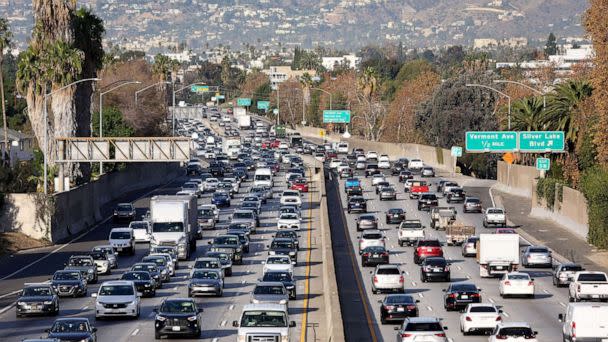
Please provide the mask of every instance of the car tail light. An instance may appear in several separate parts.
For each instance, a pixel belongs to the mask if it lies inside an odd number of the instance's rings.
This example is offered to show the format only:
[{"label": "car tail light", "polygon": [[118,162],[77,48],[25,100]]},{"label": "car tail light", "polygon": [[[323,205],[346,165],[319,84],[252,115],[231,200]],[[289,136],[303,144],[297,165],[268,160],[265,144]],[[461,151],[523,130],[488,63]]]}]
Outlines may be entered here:
[{"label": "car tail light", "polygon": [[363,253],[364,258],[365,257],[369,257],[371,255],[368,253]]},{"label": "car tail light", "polygon": [[378,280],[377,276],[374,276],[373,278],[373,282],[376,283],[378,282]]},{"label": "car tail light", "polygon": [[457,294],[449,294],[448,297],[451,298],[457,298]]},{"label": "car tail light", "polygon": [[505,281],[504,284],[506,286],[510,286],[511,285],[510,281]]},{"label": "car tail light", "polygon": [[404,283],[404,277],[402,276],[400,276],[399,283]]},{"label": "car tail light", "polygon": [[380,255],[385,256],[389,256],[389,253],[388,252],[384,252]]},{"label": "car tail light", "polygon": [[571,331],[572,329],[571,337],[574,338],[576,337],[576,322],[573,321],[571,324]]},{"label": "car tail light", "polygon": [[499,315],[498,317],[497,315],[496,321],[502,321],[502,317]]},{"label": "car tail light", "polygon": [[392,310],[395,309],[395,306],[389,305],[384,307],[388,310]]},{"label": "car tail light", "polygon": [[528,284],[528,286],[534,286],[534,282],[533,281],[529,281]]},{"label": "car tail light", "polygon": [[434,335],[440,337],[444,337],[447,335],[444,333],[438,333]]},{"label": "car tail light", "polygon": [[446,272],[450,271],[450,267],[449,266],[445,266],[444,271]]},{"label": "car tail light", "polygon": [[471,297],[474,297],[479,298],[480,296],[480,294],[476,293],[474,294],[472,294]]},{"label": "car tail light", "polygon": [[405,338],[410,337],[413,335],[409,333],[400,333],[400,337]]},{"label": "car tail light", "polygon": [[496,339],[501,340],[506,340],[507,338],[507,336],[505,335],[498,335],[497,334]]},{"label": "car tail light", "polygon": [[414,305],[408,305],[406,308],[409,310],[415,310],[416,308],[416,306]]},{"label": "car tail light", "polygon": [[465,319],[467,321],[472,321],[472,319],[468,316],[466,316]]},{"label": "car tail light", "polygon": [[536,337],[534,335],[530,335],[528,336],[524,336],[524,339],[533,339]]}]

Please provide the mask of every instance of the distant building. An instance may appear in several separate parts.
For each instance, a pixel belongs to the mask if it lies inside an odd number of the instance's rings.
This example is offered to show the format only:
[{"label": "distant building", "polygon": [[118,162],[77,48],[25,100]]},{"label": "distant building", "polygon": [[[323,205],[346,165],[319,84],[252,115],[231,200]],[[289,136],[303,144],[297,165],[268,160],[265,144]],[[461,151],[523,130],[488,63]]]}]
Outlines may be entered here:
[{"label": "distant building", "polygon": [[362,59],[353,54],[345,55],[339,57],[322,57],[322,64],[325,69],[332,71],[335,67],[340,65],[345,64],[349,66],[349,68],[356,69]]},{"label": "distant building", "polygon": [[[14,165],[20,161],[28,161],[33,159],[34,138],[31,136],[8,128],[8,142],[10,145],[10,157],[11,165]],[[0,129],[0,150],[3,156],[5,152],[4,139],[4,130]]]},{"label": "distant building", "polygon": [[473,45],[474,49],[482,49],[491,48],[499,46],[506,46],[515,48],[519,47],[528,46],[528,39],[524,37],[514,37],[512,38],[507,38],[500,40],[489,38],[474,39]]},{"label": "distant building", "polygon": [[520,63],[496,63],[496,68],[513,68],[515,67],[523,69],[537,69],[541,68],[552,67],[556,70],[558,74],[565,75],[570,73],[573,65],[581,63],[590,63],[594,56],[593,45],[582,45],[579,47],[563,46],[558,49],[558,54],[548,56],[548,60],[540,60],[528,61]]},{"label": "distant building", "polygon": [[273,90],[276,90],[279,84],[293,78],[298,79],[307,72],[311,76],[316,76],[316,70],[292,70],[290,66],[270,66],[270,68],[262,71],[264,73],[268,75]]},{"label": "distant building", "polygon": [[195,55],[190,52],[192,51],[182,51],[184,52],[176,53],[164,53],[162,54],[169,58],[177,61],[181,63],[189,63],[194,59]]}]

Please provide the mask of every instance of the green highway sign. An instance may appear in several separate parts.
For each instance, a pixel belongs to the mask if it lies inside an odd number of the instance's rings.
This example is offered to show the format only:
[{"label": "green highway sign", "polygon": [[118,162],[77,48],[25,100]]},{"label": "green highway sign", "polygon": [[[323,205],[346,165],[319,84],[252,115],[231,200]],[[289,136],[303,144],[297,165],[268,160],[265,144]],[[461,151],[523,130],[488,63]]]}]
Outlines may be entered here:
[{"label": "green highway sign", "polygon": [[471,153],[494,152],[515,152],[517,149],[517,132],[509,131],[476,131],[474,132],[466,132],[465,141],[465,147],[467,152]]},{"label": "green highway sign", "polygon": [[209,92],[209,86],[205,85],[192,85],[191,88],[191,92],[196,93],[200,93]]},{"label": "green highway sign", "polygon": [[270,106],[270,101],[257,101],[257,109],[264,110],[268,110]]},{"label": "green highway sign", "polygon": [[463,152],[463,151],[462,147],[458,146],[452,146],[451,149],[451,156],[456,157],[461,157]]},{"label": "green highway sign", "polygon": [[238,98],[237,101],[237,106],[246,107],[252,106],[251,105],[251,98]]},{"label": "green highway sign", "polygon": [[223,100],[225,99],[225,95],[217,95],[214,97],[218,100]]},{"label": "green highway sign", "polygon": [[350,110],[324,110],[323,113],[323,123],[350,123],[351,118],[351,114]]},{"label": "green highway sign", "polygon": [[550,165],[551,163],[549,158],[537,158],[536,161],[536,169],[540,171],[547,171],[550,169]]},{"label": "green highway sign", "polygon": [[565,147],[564,136],[564,132],[560,131],[531,131],[529,132],[519,132],[519,148],[520,152],[563,152]]}]

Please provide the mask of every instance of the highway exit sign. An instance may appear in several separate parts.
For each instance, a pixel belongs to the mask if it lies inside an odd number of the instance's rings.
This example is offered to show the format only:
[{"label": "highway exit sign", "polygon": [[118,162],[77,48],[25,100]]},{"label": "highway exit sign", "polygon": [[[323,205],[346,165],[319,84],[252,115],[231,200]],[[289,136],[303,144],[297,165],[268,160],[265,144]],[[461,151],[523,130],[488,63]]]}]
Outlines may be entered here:
[{"label": "highway exit sign", "polygon": [[467,152],[472,153],[495,152],[514,152],[518,149],[517,138],[517,132],[511,131],[476,131],[472,132],[466,132],[465,141],[465,148]]},{"label": "highway exit sign", "polygon": [[270,106],[270,101],[257,101],[257,109],[264,110],[268,110]]},{"label": "highway exit sign", "polygon": [[237,106],[243,107],[247,107],[251,106],[251,98],[238,98],[237,101]]},{"label": "highway exit sign", "polygon": [[540,171],[547,171],[550,169],[550,165],[551,163],[549,158],[537,158],[536,161],[536,169]]},{"label": "highway exit sign", "polygon": [[458,146],[452,146],[451,149],[451,156],[456,157],[462,157],[463,151],[462,147]]},{"label": "highway exit sign", "polygon": [[530,131],[528,132],[519,132],[519,148],[520,152],[538,152],[542,153],[547,152],[563,152],[565,148],[564,135],[564,131]]},{"label": "highway exit sign", "polygon": [[350,110],[324,110],[323,113],[323,123],[350,123],[351,118],[351,114]]}]

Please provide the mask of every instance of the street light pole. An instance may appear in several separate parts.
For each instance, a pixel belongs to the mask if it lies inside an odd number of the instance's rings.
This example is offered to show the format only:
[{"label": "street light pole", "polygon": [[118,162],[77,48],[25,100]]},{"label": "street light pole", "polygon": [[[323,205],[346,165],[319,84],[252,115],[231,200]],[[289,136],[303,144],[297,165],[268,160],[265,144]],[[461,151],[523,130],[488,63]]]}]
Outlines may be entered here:
[{"label": "street light pole", "polygon": [[[67,88],[80,83],[90,81],[99,81],[102,79],[96,78],[88,78],[73,82],[56,90],[44,95],[44,99],[43,103],[44,109],[43,113],[44,121],[44,155],[43,153],[44,161],[44,191],[45,195],[48,194],[48,138],[48,120],[47,99],[54,94]],[[63,185],[63,179],[60,179],[61,184]]]},{"label": "street light pole", "polygon": [[507,83],[516,84],[524,87],[543,97],[543,109],[546,109],[546,93],[521,82],[509,80],[494,80],[493,83],[499,84],[503,83]]},{"label": "street light pole", "polygon": [[[126,81],[104,92],[101,92],[99,98],[100,103],[99,104],[99,137],[102,138],[103,136],[103,96],[108,93],[112,91],[127,85],[134,84],[141,84],[141,82],[139,81]],[[100,175],[104,174],[103,167],[103,162],[100,162]]]},{"label": "street light pole", "polygon": [[486,85],[480,84],[466,84],[467,87],[478,87],[483,88],[494,91],[495,92],[507,98],[508,102],[508,128],[510,131],[511,127],[511,97],[505,93],[500,91],[497,89]]},{"label": "street light pole", "polygon": [[145,91],[155,86],[162,84],[169,84],[172,82],[166,81],[162,81],[145,87],[135,92],[135,103],[137,107],[138,101],[138,96],[140,93]]}]

